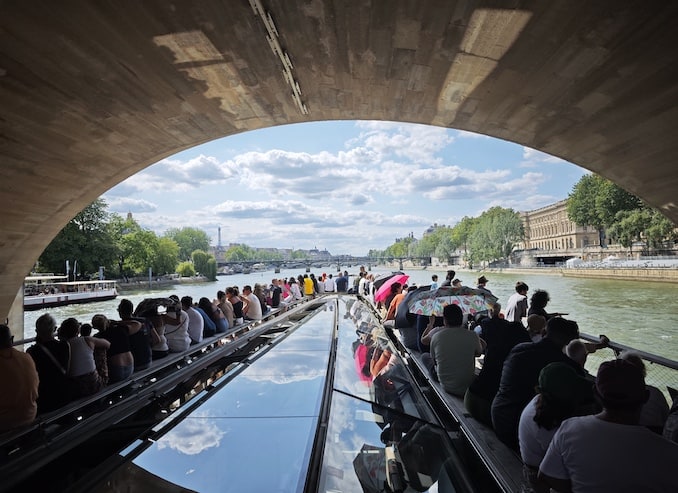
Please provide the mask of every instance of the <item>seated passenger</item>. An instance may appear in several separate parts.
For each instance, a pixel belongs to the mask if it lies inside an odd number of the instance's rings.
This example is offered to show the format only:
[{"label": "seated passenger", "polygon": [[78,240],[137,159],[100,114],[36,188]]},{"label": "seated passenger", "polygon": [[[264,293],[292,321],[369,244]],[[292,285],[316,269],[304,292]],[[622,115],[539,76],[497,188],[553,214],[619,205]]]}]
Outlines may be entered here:
[{"label": "seated passenger", "polygon": [[152,324],[151,336],[152,340],[152,359],[155,360],[161,359],[165,357],[169,354],[169,348],[165,334],[165,325],[160,315],[149,317]]},{"label": "seated passenger", "polygon": [[409,349],[415,350],[419,349],[418,341],[420,336],[417,331],[416,325],[417,319],[417,315],[410,312],[407,305],[407,301],[418,288],[414,285],[409,288],[406,296],[396,309],[395,321],[394,326],[400,333],[403,345]]},{"label": "seated passenger", "polygon": [[530,401],[521,414],[519,425],[519,436],[520,452],[524,467],[524,478],[531,488],[537,493],[549,493],[549,487],[537,478],[538,468],[548,448],[551,439],[564,419],[575,416],[588,414],[593,411],[590,405],[593,395],[593,383],[577,374],[573,368],[563,363],[551,363],[540,372],[537,391],[537,395]]},{"label": "seated passenger", "polygon": [[151,362],[151,331],[152,327],[149,321],[144,318],[133,316],[134,310],[132,302],[127,299],[122,299],[118,307],[118,312],[122,322],[127,326],[129,335],[130,347],[134,360],[134,371],[139,371],[148,368]]},{"label": "seated passenger", "polygon": [[471,384],[464,397],[464,405],[468,412],[477,420],[491,427],[491,405],[499,387],[504,362],[511,350],[518,344],[531,341],[528,333],[521,322],[510,322],[500,317],[501,305],[497,303],[491,308],[491,317],[483,319],[480,323],[480,337],[486,344],[483,365],[478,375]]},{"label": "seated passenger", "polygon": [[[226,297],[233,307],[234,313],[234,326],[242,324],[244,320],[244,315],[243,311],[244,303],[242,299],[240,298],[238,288],[234,286],[235,287],[228,287],[226,290]],[[293,278],[289,281],[292,282]]]},{"label": "seated passenger", "polygon": [[[181,298],[181,304],[182,310],[188,315],[188,333],[191,340],[191,344],[196,344],[202,341],[205,327],[205,322],[201,313],[193,305],[193,299],[189,296],[185,296]],[[213,331],[210,335],[214,335]]]},{"label": "seated passenger", "polygon": [[546,336],[537,343],[525,343],[519,344],[512,349],[503,365],[499,388],[491,406],[491,416],[494,430],[500,440],[514,450],[518,450],[518,425],[521,413],[524,408],[534,396],[539,374],[546,365],[553,362],[563,362],[570,365],[583,377],[583,369],[563,353],[564,347],[572,340],[578,337],[579,331],[576,322],[558,317],[550,318],[547,324]]},{"label": "seated passenger", "polygon": [[[246,320],[259,320],[263,318],[263,314],[260,300],[254,294],[250,285],[245,285],[243,288],[243,300],[244,304],[243,309],[243,313]],[[305,278],[311,283],[311,290],[312,288],[312,283],[308,277]]]},{"label": "seated passenger", "polygon": [[264,289],[262,285],[256,282],[253,293],[259,301],[262,315],[268,313],[270,309],[267,303],[266,296]]},{"label": "seated passenger", "polygon": [[[483,350],[483,343],[476,333],[462,326],[463,320],[463,313],[459,305],[446,305],[443,310],[444,327],[437,329],[432,329],[433,334],[430,340],[430,357],[439,381],[447,393],[462,397],[475,377],[475,357],[481,355]],[[423,359],[425,363],[427,359],[425,354]],[[422,339],[426,338],[426,332]]]},{"label": "seated passenger", "polygon": [[134,370],[134,360],[130,344],[130,338],[127,325],[122,322],[109,321],[105,315],[101,314],[93,315],[92,321],[92,325],[96,327],[101,331],[99,336],[109,342],[110,346],[107,350],[108,383],[114,383],[122,381],[130,377]]},{"label": "seated passenger", "polygon": [[[645,385],[649,393],[649,398],[642,408],[639,424],[647,427],[651,430],[661,435],[663,431],[664,426],[669,415],[669,407],[664,395],[657,387],[647,384]],[[644,379],[647,374],[646,367],[640,355],[632,351],[625,351],[621,353],[620,358],[632,364],[641,369]]]},{"label": "seated passenger", "polygon": [[225,292],[220,290],[217,293],[217,299],[213,301],[219,307],[226,318],[229,328],[234,327],[235,323],[235,319],[234,308],[230,301],[228,300]]},{"label": "seated passenger", "polygon": [[678,444],[671,442],[639,425],[639,421],[643,404],[649,399],[641,369],[624,360],[612,360],[601,364],[596,377],[595,391],[603,406],[603,411],[595,415],[570,418],[564,421],[552,439],[545,456],[539,467],[539,477],[555,490],[561,492],[678,492],[678,478],[673,467],[678,461]]},{"label": "seated passenger", "polygon": [[51,314],[47,313],[40,316],[35,322],[36,334],[36,343],[25,351],[33,358],[39,377],[39,382],[37,406],[39,415],[59,408],[72,400],[71,388],[67,374],[69,362],[69,348],[67,343],[63,341],[57,341],[54,337],[57,330],[57,322]]},{"label": "seated passenger", "polygon": [[81,397],[93,394],[99,391],[104,385],[96,368],[94,356],[94,349],[99,347],[107,349],[110,347],[110,342],[104,339],[96,338],[90,336],[80,337],[79,334],[80,323],[74,318],[68,318],[62,322],[59,332],[65,339],[70,347],[70,355],[69,366],[67,374],[70,379],[75,397]]},{"label": "seated passenger", "polygon": [[190,346],[191,340],[188,333],[188,315],[181,308],[180,303],[167,308],[167,313],[162,315],[162,319],[165,326],[164,333],[168,343],[169,351],[174,353],[186,351]]},{"label": "seated passenger", "polygon": [[13,343],[14,338],[8,326],[0,323],[0,396],[0,433],[33,422],[36,416],[39,381],[34,361],[30,356],[14,348]]}]

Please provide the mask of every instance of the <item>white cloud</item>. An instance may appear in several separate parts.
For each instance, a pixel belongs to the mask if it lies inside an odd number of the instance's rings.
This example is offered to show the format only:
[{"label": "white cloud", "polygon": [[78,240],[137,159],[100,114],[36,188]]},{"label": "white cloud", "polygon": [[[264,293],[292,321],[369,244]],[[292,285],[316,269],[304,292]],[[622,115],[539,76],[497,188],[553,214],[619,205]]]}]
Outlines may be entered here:
[{"label": "white cloud", "polygon": [[556,164],[557,163],[570,164],[559,158],[543,152],[527,147],[523,146],[523,160],[517,165],[522,168],[541,168],[544,163]]},{"label": "white cloud", "polygon": [[[455,139],[490,139],[481,135],[441,128],[401,123],[365,121],[355,123],[353,135],[346,125],[337,137],[345,146],[335,145],[332,150],[304,151],[303,139],[314,139],[311,126],[304,126],[297,142],[278,142],[267,149],[237,153],[237,136],[226,139],[224,146],[210,143],[211,155],[198,148],[191,159],[168,158],[126,180],[107,193],[106,198],[113,209],[123,213],[131,211],[141,225],[161,234],[171,227],[193,226],[205,230],[216,245],[218,227],[222,228],[222,243],[239,242],[259,247],[302,248],[326,248],[335,253],[365,253],[371,248],[384,249],[396,238],[413,231],[417,235],[434,223],[453,225],[459,217],[479,214],[491,204],[522,210],[539,207],[550,197],[558,197],[552,175],[536,171],[523,172],[518,168],[538,165],[540,170],[565,161],[534,150],[492,140],[467,156],[469,143],[455,147]],[[563,175],[556,165],[548,171],[554,175]],[[227,144],[229,157],[220,159],[224,155]],[[322,138],[326,140],[326,126]]]},{"label": "white cloud", "polygon": [[219,446],[221,440],[226,433],[217,426],[216,420],[205,415],[198,414],[184,420],[181,424],[169,432],[158,440],[157,445],[158,449],[170,448],[186,455],[196,455],[207,449]]},{"label": "white cloud", "polygon": [[126,197],[107,196],[104,197],[108,205],[110,211],[122,214],[126,214],[127,212],[138,213],[150,213],[158,210],[158,205],[143,199],[138,199]]}]

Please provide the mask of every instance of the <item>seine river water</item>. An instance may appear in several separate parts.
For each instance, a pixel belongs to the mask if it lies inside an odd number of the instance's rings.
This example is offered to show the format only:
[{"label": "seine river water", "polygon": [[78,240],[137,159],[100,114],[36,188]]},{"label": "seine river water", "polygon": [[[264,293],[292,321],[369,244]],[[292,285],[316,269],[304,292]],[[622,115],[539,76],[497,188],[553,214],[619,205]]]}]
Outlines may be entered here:
[{"label": "seine river water", "polygon": [[[543,289],[549,292],[551,300],[546,311],[568,313],[567,317],[578,322],[581,332],[593,335],[605,334],[613,341],[678,361],[678,286],[668,283],[571,278],[545,274],[504,273],[485,273],[489,281],[487,286],[503,305],[514,290],[515,282],[521,280],[527,283],[530,289],[528,296],[536,289]],[[118,317],[116,308],[120,298],[129,298],[135,305],[146,297],[165,297],[175,293],[179,296],[190,295],[196,301],[203,296],[214,299],[217,291],[229,286],[241,287],[246,284],[269,283],[272,277],[288,277],[303,274],[303,269],[284,270],[279,274],[269,271],[218,277],[217,282],[192,284],[178,284],[162,290],[123,291],[116,300],[55,308],[50,310],[59,322],[68,317],[77,317],[81,322],[90,321],[93,314],[102,313],[113,319]],[[438,274],[440,283],[445,277],[445,270],[404,270],[417,285],[430,284],[432,274]],[[25,312],[25,337],[33,337],[35,321],[45,310]],[[465,285],[474,287],[478,273],[461,271],[456,274]],[[316,276],[324,272],[333,273],[336,268],[312,269]],[[372,268],[372,274],[377,274],[391,271],[384,268]],[[347,268],[351,276],[358,273],[358,267]]]}]

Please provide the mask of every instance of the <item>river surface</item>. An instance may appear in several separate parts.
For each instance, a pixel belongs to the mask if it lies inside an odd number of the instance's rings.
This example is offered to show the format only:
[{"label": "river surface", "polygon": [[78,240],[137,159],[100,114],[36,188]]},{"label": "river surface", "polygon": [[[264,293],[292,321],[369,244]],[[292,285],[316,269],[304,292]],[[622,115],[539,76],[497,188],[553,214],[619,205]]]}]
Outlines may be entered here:
[{"label": "river surface", "polygon": [[[545,274],[504,273],[485,273],[490,282],[486,285],[504,306],[513,292],[516,281],[525,281],[529,286],[528,298],[537,288],[548,291],[551,299],[546,311],[568,313],[566,317],[578,322],[581,332],[593,335],[605,334],[613,341],[674,360],[678,360],[678,285],[668,283],[571,278]],[[61,307],[24,313],[25,337],[34,337],[35,320],[49,309],[59,323],[67,317],[76,317],[82,322],[89,322],[93,314],[102,313],[113,319],[118,319],[116,308],[121,298],[128,298],[136,305],[143,299],[149,297],[166,297],[173,293],[180,296],[191,295],[196,302],[201,297],[215,298],[218,290],[224,290],[228,286],[237,286],[241,289],[244,284],[269,283],[272,277],[297,277],[303,270],[282,270],[279,274],[269,271],[218,277],[216,282],[193,284],[178,284],[162,290],[123,291],[116,300]],[[430,284],[432,274],[438,274],[440,284],[444,280],[446,270],[404,270],[417,285]],[[461,271],[456,274],[465,285],[474,287],[478,272]],[[351,275],[350,286],[359,269],[355,267],[347,269]],[[373,268],[371,272],[375,275],[391,271],[385,268]],[[316,276],[322,274],[323,269],[312,269]],[[323,272],[332,273],[336,268],[326,268]]]}]

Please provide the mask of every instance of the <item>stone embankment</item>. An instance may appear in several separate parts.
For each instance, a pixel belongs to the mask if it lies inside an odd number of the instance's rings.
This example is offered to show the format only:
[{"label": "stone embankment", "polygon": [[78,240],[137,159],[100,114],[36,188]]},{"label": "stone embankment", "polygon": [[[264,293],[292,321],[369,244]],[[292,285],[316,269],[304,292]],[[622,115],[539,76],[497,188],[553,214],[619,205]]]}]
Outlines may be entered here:
[{"label": "stone embankment", "polygon": [[178,284],[186,284],[208,282],[207,278],[203,276],[193,276],[195,277],[167,278],[158,278],[150,280],[147,278],[138,278],[126,280],[117,280],[116,284],[120,292],[126,291],[149,290],[166,288]]},{"label": "stone embankment", "polygon": [[[542,267],[528,268],[488,268],[472,272],[496,272],[509,274],[554,275],[560,275],[564,277],[570,277],[602,279],[627,280],[678,283],[678,268],[672,267],[655,268],[649,267],[615,267],[611,266],[597,268],[593,267],[583,268]],[[447,269],[454,269],[461,273],[469,270],[462,267],[453,265],[451,266],[438,265],[425,268],[434,271],[443,271]],[[406,262],[402,265],[405,270],[419,270],[423,268]],[[394,269],[400,266],[391,265]]]},{"label": "stone embankment", "polygon": [[623,280],[657,281],[658,282],[678,283],[678,269],[664,268],[607,268],[603,269],[587,268],[567,268],[563,269],[558,269],[563,277],[578,277],[608,279]]},{"label": "stone embankment", "polygon": [[555,267],[553,268],[518,268],[486,269],[481,272],[521,273],[535,275],[543,274],[546,275],[559,275],[565,277],[570,277],[600,279],[627,280],[659,282],[674,283],[678,283],[678,269],[672,268],[559,268]]}]

